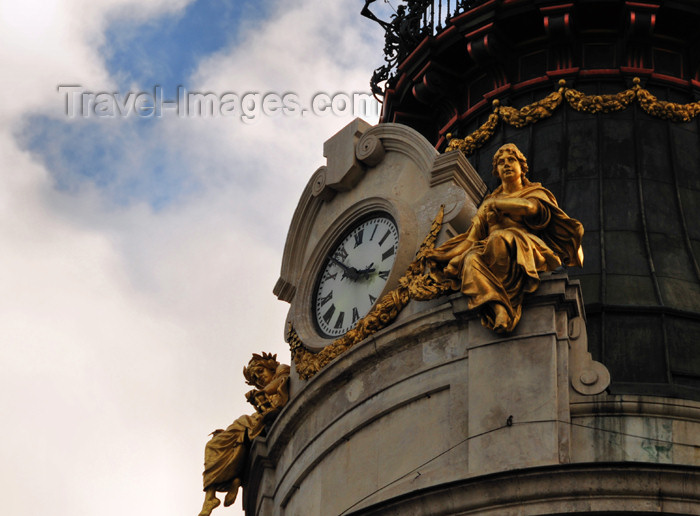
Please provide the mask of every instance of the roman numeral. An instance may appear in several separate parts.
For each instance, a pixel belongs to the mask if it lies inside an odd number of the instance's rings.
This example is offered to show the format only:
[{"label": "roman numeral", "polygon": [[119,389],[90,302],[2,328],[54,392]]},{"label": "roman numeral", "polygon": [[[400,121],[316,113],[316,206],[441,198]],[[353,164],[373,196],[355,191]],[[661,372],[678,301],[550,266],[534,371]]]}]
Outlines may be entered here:
[{"label": "roman numeral", "polygon": [[387,231],[379,242],[379,246],[383,245],[383,244],[390,235],[390,230],[387,230]]},{"label": "roman numeral", "polygon": [[384,271],[379,271],[378,274],[379,277],[385,280],[387,279],[390,272],[391,271],[388,270]]},{"label": "roman numeral", "polygon": [[324,305],[330,301],[333,295],[333,291],[331,291],[327,296],[320,299],[319,302],[319,306],[323,306]]},{"label": "roman numeral", "polygon": [[386,260],[386,259],[394,254],[394,248],[393,246],[390,248],[382,254],[382,261]]},{"label": "roman numeral", "polygon": [[370,241],[372,241],[374,237],[378,227],[378,225],[375,225],[372,233],[370,237]]},{"label": "roman numeral", "polygon": [[323,320],[327,323],[325,324],[330,324],[330,322],[335,311],[335,306],[333,303],[323,316]]},{"label": "roman numeral", "polygon": [[344,316],[344,312],[340,312],[334,328],[337,329],[341,329],[343,325]]},{"label": "roman numeral", "polygon": [[374,304],[377,298],[373,297],[371,294],[367,294],[369,295],[369,299],[371,304]]},{"label": "roman numeral", "polygon": [[348,253],[345,249],[344,247],[340,247],[336,252],[335,255],[340,261],[344,261],[348,257]]},{"label": "roman numeral", "polygon": [[352,323],[354,324],[360,317],[358,311],[356,307],[353,307],[352,312]]},{"label": "roman numeral", "polygon": [[354,248],[355,248],[362,244],[363,236],[363,229],[361,229],[353,235],[355,240],[354,244]]},{"label": "roman numeral", "polygon": [[331,274],[329,271],[326,271],[326,273],[322,280],[322,281],[326,281],[330,279],[335,280],[337,276],[338,273]]}]

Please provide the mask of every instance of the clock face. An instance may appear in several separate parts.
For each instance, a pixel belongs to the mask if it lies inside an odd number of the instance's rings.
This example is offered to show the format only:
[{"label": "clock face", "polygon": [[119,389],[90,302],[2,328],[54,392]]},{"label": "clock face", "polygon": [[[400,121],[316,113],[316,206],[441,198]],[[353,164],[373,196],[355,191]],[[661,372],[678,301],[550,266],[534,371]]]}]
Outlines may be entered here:
[{"label": "clock face", "polygon": [[333,247],[320,272],[314,293],[313,308],[318,331],[325,337],[339,337],[355,326],[358,320],[368,313],[383,291],[396,257],[399,238],[397,226],[387,214],[373,215],[352,228],[337,245]]}]

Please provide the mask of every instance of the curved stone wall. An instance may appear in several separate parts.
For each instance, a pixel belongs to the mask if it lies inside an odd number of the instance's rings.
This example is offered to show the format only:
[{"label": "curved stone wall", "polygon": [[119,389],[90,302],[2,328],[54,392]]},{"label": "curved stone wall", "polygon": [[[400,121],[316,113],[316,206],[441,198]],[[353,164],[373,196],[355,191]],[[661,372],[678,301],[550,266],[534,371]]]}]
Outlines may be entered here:
[{"label": "curved stone wall", "polygon": [[[565,508],[567,490],[596,489],[598,494],[588,501],[568,506],[584,513],[584,506],[606,510],[633,511],[663,497],[655,511],[687,508],[689,513],[700,512],[697,471],[682,467],[695,464],[700,442],[700,403],[660,398],[621,397],[603,393],[606,382],[586,353],[585,325],[581,324],[582,305],[578,283],[569,281],[565,274],[545,274],[540,289],[526,300],[523,317],[514,334],[502,338],[483,327],[459,294],[429,302],[413,303],[394,324],[344,353],[307,382],[292,375],[291,399],[265,437],[254,440],[250,478],[244,493],[245,512],[258,515],[395,514],[498,514],[555,514]],[[621,461],[638,463],[634,473],[609,485],[603,480],[628,467],[614,464]],[[679,488],[677,478],[686,479]],[[519,470],[515,484],[513,470]]]}]

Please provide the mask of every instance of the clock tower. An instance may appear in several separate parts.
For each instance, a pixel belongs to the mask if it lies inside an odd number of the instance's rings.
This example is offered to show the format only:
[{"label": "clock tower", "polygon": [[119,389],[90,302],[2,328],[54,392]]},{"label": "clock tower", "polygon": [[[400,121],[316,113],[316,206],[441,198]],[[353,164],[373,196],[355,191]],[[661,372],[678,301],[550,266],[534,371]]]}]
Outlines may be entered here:
[{"label": "clock tower", "polygon": [[[355,326],[360,319],[365,317],[380,299],[395,289],[410,264],[441,206],[445,205],[445,231],[454,234],[465,229],[486,189],[467,160],[460,156],[442,156],[417,132],[401,124],[382,124],[374,128],[359,118],[328,140],[323,147],[327,163],[314,173],[303,193],[293,218],[285,247],[281,275],[274,290],[279,298],[291,303],[287,326],[293,328],[306,349],[312,352],[321,351]],[[436,159],[440,168],[431,170]]]},{"label": "clock tower", "polygon": [[[700,9],[695,1],[545,0],[403,1],[389,20],[378,17],[367,0],[363,13],[386,30],[386,64],[376,71],[371,84],[384,99],[383,122],[373,127],[358,118],[324,143],[325,165],[311,175],[291,222],[275,294],[291,305],[284,326],[292,357],[289,400],[265,434],[253,440],[243,504],[248,515],[430,515],[648,514],[700,514],[700,366],[697,342],[700,308],[700,236],[693,213],[700,200],[697,164],[700,160],[700,48],[697,37]],[[521,318],[512,331],[498,332],[482,324],[482,311],[431,262],[432,250],[470,230],[486,212],[478,210],[487,194],[497,194],[498,178],[491,176],[493,154],[505,143],[516,143],[527,159],[527,179],[549,188],[568,215],[583,222],[583,268],[552,267],[538,272],[538,285],[522,295]]]}]

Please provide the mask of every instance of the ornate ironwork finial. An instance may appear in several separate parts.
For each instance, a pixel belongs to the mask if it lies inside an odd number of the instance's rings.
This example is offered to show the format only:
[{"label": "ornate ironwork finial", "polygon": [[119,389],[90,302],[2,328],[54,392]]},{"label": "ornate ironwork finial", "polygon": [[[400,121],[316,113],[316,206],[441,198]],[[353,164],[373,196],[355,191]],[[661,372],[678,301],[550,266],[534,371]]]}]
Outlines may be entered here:
[{"label": "ornate ironwork finial", "polygon": [[395,78],[398,65],[403,60],[427,37],[432,36],[446,28],[451,18],[485,2],[487,0],[457,0],[453,3],[449,0],[402,0],[391,16],[389,21],[380,19],[368,7],[377,0],[365,0],[361,15],[381,25],[385,32],[385,40],[384,53],[385,64],[374,71],[370,83],[373,94],[380,100],[384,90],[380,84],[385,83],[390,86]]}]

